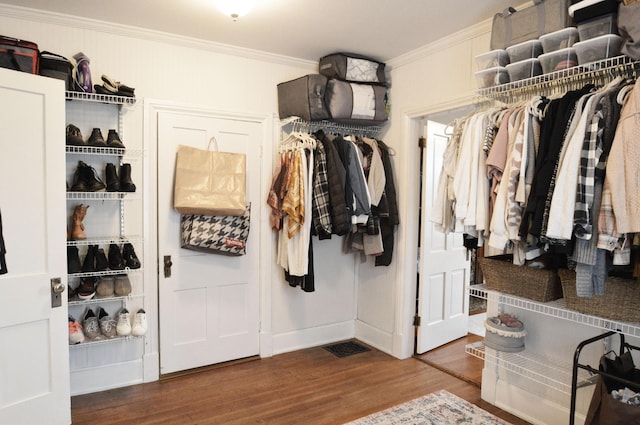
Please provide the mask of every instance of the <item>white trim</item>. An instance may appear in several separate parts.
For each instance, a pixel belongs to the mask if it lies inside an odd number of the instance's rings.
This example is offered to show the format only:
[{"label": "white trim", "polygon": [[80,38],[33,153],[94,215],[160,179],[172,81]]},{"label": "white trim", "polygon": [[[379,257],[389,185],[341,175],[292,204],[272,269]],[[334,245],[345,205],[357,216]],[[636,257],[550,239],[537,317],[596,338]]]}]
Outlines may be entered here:
[{"label": "white trim", "polygon": [[246,58],[269,63],[307,68],[311,71],[317,70],[317,62],[251,49],[169,33],[109,22],[24,7],[0,4],[0,15],[6,17],[86,30],[90,30],[114,35],[170,44],[186,48],[192,48],[221,54]]},{"label": "white trim", "polygon": [[273,354],[280,354],[313,347],[318,347],[327,344],[354,338],[355,330],[355,321],[343,321],[345,322],[332,323],[327,325],[304,329],[273,335]]}]

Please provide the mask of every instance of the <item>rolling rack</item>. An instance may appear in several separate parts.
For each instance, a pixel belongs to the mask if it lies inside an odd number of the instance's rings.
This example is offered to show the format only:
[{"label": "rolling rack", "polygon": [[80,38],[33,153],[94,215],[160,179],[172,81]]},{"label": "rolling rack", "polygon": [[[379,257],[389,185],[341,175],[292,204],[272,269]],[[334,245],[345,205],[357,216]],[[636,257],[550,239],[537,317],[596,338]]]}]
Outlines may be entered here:
[{"label": "rolling rack", "polygon": [[[569,425],[575,425],[575,419],[576,401],[578,382],[578,369],[582,369],[587,371],[593,375],[597,375],[614,380],[632,388],[640,389],[640,382],[636,382],[627,380],[605,372],[587,365],[579,363],[579,359],[582,349],[586,346],[614,335],[618,334],[620,338],[620,347],[618,355],[622,355],[625,348],[640,351],[640,347],[633,346],[625,342],[624,334],[614,331],[609,331],[595,337],[582,341],[577,347],[574,356],[572,374],[570,414],[570,420]],[[640,406],[638,411],[640,416]]]}]

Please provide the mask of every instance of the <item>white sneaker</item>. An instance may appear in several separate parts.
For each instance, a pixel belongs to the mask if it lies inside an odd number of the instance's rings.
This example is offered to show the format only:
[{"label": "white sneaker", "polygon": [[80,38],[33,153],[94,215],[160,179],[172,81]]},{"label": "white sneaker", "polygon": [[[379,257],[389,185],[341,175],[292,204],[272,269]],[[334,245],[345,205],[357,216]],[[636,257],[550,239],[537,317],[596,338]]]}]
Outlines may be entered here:
[{"label": "white sneaker", "polygon": [[141,336],[146,334],[147,328],[147,322],[146,313],[144,309],[139,309],[134,318],[134,322],[132,328],[132,334],[135,336]]},{"label": "white sneaker", "polygon": [[122,308],[118,314],[118,317],[116,329],[118,336],[127,336],[131,334],[132,330],[129,318],[129,312],[126,308]]}]

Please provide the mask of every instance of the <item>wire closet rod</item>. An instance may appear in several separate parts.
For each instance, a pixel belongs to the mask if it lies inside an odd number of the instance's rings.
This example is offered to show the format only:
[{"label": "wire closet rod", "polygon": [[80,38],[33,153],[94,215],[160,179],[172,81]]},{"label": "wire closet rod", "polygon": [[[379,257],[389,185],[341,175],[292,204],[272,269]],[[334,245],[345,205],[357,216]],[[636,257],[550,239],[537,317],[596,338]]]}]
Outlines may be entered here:
[{"label": "wire closet rod", "polygon": [[348,124],[325,120],[313,121],[306,121],[296,117],[291,117],[293,118],[281,120],[281,126],[283,130],[288,129],[287,133],[294,132],[312,133],[319,130],[322,130],[328,133],[351,134],[362,137],[370,137],[374,138],[379,136],[383,130],[383,126],[377,126]]},{"label": "wire closet rod", "polygon": [[592,83],[598,86],[602,86],[617,76],[635,80],[640,69],[640,61],[635,61],[625,56],[619,56],[606,59],[521,80],[487,88],[477,90],[478,103],[494,100],[506,103],[516,103],[536,95],[549,96],[564,93],[570,90],[576,90],[588,83]]}]

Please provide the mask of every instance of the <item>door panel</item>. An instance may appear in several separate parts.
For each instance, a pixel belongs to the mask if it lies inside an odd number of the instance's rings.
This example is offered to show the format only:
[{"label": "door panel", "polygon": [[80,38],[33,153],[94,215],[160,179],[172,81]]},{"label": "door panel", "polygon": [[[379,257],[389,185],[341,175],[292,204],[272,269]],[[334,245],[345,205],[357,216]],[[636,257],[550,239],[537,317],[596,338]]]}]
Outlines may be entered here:
[{"label": "door panel", "polygon": [[468,302],[465,287],[468,280],[470,268],[461,234],[445,234],[434,229],[434,225],[428,220],[437,191],[439,174],[442,167],[443,154],[448,141],[444,125],[429,120],[426,131],[427,145],[423,152],[423,168],[421,220],[418,309],[422,321],[418,333],[417,350],[420,354],[459,338],[467,334],[468,324]]},{"label": "door panel", "polygon": [[0,69],[0,96],[3,111],[0,115],[0,133],[2,137],[2,152],[0,160],[0,208],[8,274],[0,275],[0,415],[1,424],[67,424],[71,422],[70,401],[68,337],[66,292],[61,294],[61,307],[52,308],[51,279],[58,278],[66,287],[65,214],[64,125],[65,121],[64,86],[63,81]]},{"label": "door panel", "polygon": [[[181,113],[159,112],[158,119],[158,250],[161,259],[170,254],[173,263],[171,277],[165,277],[162,272],[159,279],[160,309],[160,352],[161,374],[165,374],[259,354],[259,230],[259,219],[263,202],[260,198],[262,123],[256,122]],[[251,203],[251,229],[247,243],[247,255],[238,257],[201,253],[180,248],[180,216],[173,208],[173,187],[176,149],[179,144],[206,149],[214,136],[221,151],[247,154],[247,198]]]}]

